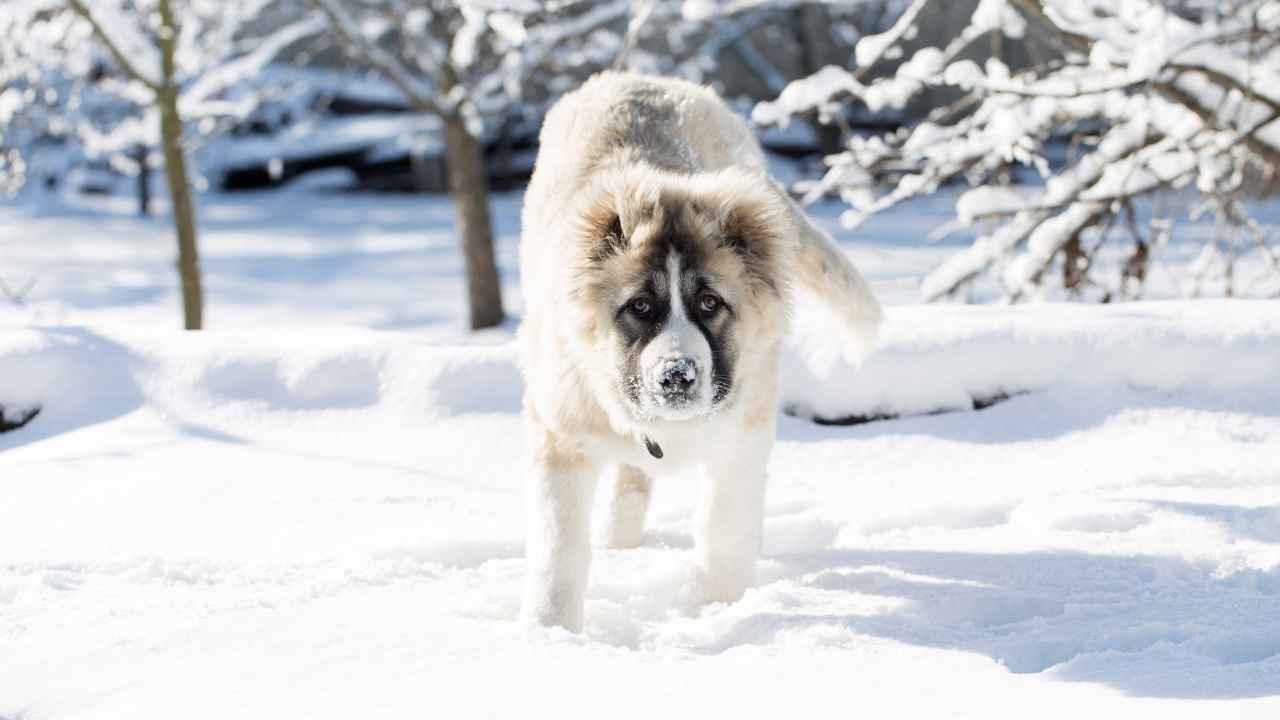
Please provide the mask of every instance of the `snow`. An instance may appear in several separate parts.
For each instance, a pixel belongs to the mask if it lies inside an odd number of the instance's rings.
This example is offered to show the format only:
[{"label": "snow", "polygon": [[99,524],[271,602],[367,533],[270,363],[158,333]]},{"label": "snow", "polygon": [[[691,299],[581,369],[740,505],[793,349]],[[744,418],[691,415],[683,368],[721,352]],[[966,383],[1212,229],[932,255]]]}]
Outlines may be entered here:
[{"label": "snow", "polygon": [[965,59],[950,64],[945,71],[943,78],[945,83],[965,89],[969,89],[981,85],[985,77],[980,67],[974,61]]},{"label": "snow", "polygon": [[[950,400],[952,383],[969,391],[1010,380],[1027,392],[992,408],[836,429],[784,417],[773,463],[764,559],[757,586],[741,602],[698,609],[679,606],[695,484],[675,477],[660,486],[653,528],[641,550],[598,552],[585,636],[522,629],[514,623],[521,571],[519,381],[512,346],[433,345],[409,335],[352,330],[172,332],[41,328],[10,330],[0,342],[0,396],[45,400],[43,413],[22,431],[0,437],[6,499],[0,510],[0,664],[6,667],[0,714],[38,717],[191,715],[285,712],[336,718],[356,712],[500,715],[564,685],[566,713],[584,716],[638,681],[666,687],[618,708],[627,717],[697,705],[736,687],[730,707],[746,712],[856,704],[866,711],[935,712],[985,705],[984,717],[1024,715],[1028,704],[1055,699],[1038,714],[1061,718],[1084,709],[1193,716],[1206,706],[1172,702],[1196,697],[1239,717],[1272,717],[1280,690],[1280,527],[1276,507],[1280,388],[1263,366],[1280,358],[1280,320],[1258,303],[1226,302],[1103,307],[891,311],[882,355],[858,375],[839,368],[825,382],[872,389],[886,405],[828,400],[844,411],[884,407],[907,412]],[[818,396],[820,388],[792,368],[785,393]]]},{"label": "snow", "polygon": [[916,31],[915,24],[927,4],[926,0],[915,0],[905,8],[891,27],[883,33],[867,35],[859,39],[855,47],[855,60],[857,65],[864,68],[872,65],[882,57],[886,57],[887,51],[896,46],[903,40],[909,39]]},{"label": "snow", "polygon": [[[1114,241],[1102,227],[1111,228],[1132,199],[1146,206],[1162,203],[1150,195],[1179,195],[1188,207],[1214,207],[1220,228],[1246,226],[1251,238],[1209,236],[1205,242],[1231,244],[1233,250],[1201,249],[1194,257],[1235,258],[1237,249],[1262,256],[1246,262],[1277,267],[1273,251],[1244,207],[1220,199],[1254,192],[1246,167],[1270,168],[1280,146],[1280,128],[1272,111],[1280,102],[1276,49],[1251,40],[1274,22],[1276,2],[1263,2],[1177,13],[1149,0],[1116,3],[1105,0],[1052,0],[1043,4],[1042,44],[1077,48],[1057,63],[1036,65],[1017,72],[993,58],[980,65],[982,38],[997,30],[1016,39],[1028,30],[1025,13],[1004,0],[980,0],[970,18],[938,47],[918,47],[893,75],[865,85],[860,82],[880,59],[909,52],[901,46],[928,1],[918,0],[886,32],[859,40],[856,71],[827,68],[789,84],[775,101],[757,105],[753,120],[781,125],[815,108],[834,116],[849,104],[874,111],[904,107],[926,87],[940,82],[963,92],[963,97],[924,121],[873,138],[851,137],[844,152],[830,156],[825,178],[805,188],[807,198],[839,194],[854,207],[842,214],[847,227],[860,227],[872,216],[961,180],[980,187],[1008,171],[1033,170],[1046,181],[1043,194],[1019,213],[1001,212],[1000,225],[978,236],[970,248],[946,259],[920,286],[926,301],[973,292],[972,284],[989,274],[1001,277],[1006,301],[1056,292],[1042,281],[1052,274],[1063,245],[1073,237],[1097,241],[1084,245],[1085,271],[1075,287],[1099,297],[1114,297],[1112,289],[1100,289],[1092,274],[1093,254]],[[1066,136],[1089,141],[1085,128],[1105,138],[1098,149],[1056,166],[1046,158]],[[960,224],[971,224],[986,198],[970,196],[956,209]],[[1196,203],[1178,192],[1195,178],[1202,197]],[[1166,211],[1158,236],[1169,235],[1166,219],[1180,222],[1182,213]],[[1196,294],[1198,266],[1186,267],[1191,294]],[[873,197],[866,178],[885,179],[884,190]],[[1250,284],[1268,286],[1259,296],[1274,297],[1274,278]]]},{"label": "snow", "polygon": [[980,0],[971,19],[971,25],[976,32],[999,31],[1011,38],[1020,38],[1024,35],[1026,28],[1026,22],[1015,8],[1010,6],[1007,0]]},{"label": "snow", "polygon": [[475,62],[477,46],[484,32],[489,29],[486,13],[482,10],[465,4],[458,7],[463,20],[462,26],[453,36],[453,41],[450,47],[450,59],[454,67],[467,69]]},{"label": "snow", "polygon": [[[510,325],[478,335],[465,334],[451,206],[441,198],[283,192],[200,197],[210,331],[181,334],[165,219],[132,219],[129,198],[70,199],[29,195],[0,207],[0,279],[15,289],[35,278],[22,306],[0,300],[0,406],[42,409],[26,427],[0,437],[0,718],[424,715],[506,716],[554,701],[562,717],[691,713],[1023,717],[1134,716],[1271,718],[1280,708],[1280,345],[1280,317],[1273,302],[1235,300],[971,307],[905,305],[927,271],[969,238],[923,247],[917,240],[948,220],[956,198],[942,193],[872,217],[854,234],[837,229],[838,202],[813,208],[890,304],[881,348],[859,368],[817,361],[832,338],[822,312],[802,299],[784,361],[779,443],[772,459],[764,553],[756,585],[740,602],[697,609],[681,603],[698,484],[688,477],[663,478],[641,549],[597,552],[583,636],[516,624],[522,572],[520,379]],[[519,193],[494,195],[498,257],[509,306],[515,313]],[[893,415],[897,418],[828,428],[808,420],[851,421]]]},{"label": "snow", "polygon": [[77,11],[86,17],[106,38],[119,54],[120,60],[144,82],[153,87],[160,87],[163,83],[161,53],[155,44],[143,36],[136,22],[127,16],[127,11],[118,0],[98,0],[91,4],[86,2],[78,4]]},{"label": "snow", "polygon": [[262,77],[264,68],[270,63],[274,62],[284,49],[306,38],[319,34],[324,27],[320,17],[309,15],[275,31],[265,38],[259,39],[252,51],[214,67],[201,75],[182,92],[179,98],[179,108],[184,118],[196,119],[217,114],[224,109],[214,99],[232,88],[249,80]]},{"label": "snow", "polygon": [[[357,48],[348,52],[358,52],[368,65],[400,89],[411,105],[426,106],[447,99],[438,96],[436,82],[440,61],[438,49],[420,53],[414,57],[421,71],[415,72],[403,62],[403,58],[379,45],[380,37],[390,29],[384,18],[373,16],[352,16],[344,5],[330,0],[318,0],[315,4],[324,14],[327,21],[336,35]],[[404,29],[415,30],[415,24],[407,24]]]},{"label": "snow", "polygon": [[759,125],[786,125],[792,116],[800,115],[826,106],[842,93],[861,94],[863,87],[849,72],[835,65],[827,65],[811,75],[790,82],[775,101],[758,103],[753,109],[752,120]]},{"label": "snow", "polygon": [[971,409],[975,400],[1074,389],[1087,393],[1112,386],[1161,393],[1195,393],[1224,396],[1236,391],[1270,389],[1271,395],[1261,399],[1280,408],[1280,383],[1273,380],[1280,365],[1280,316],[1272,302],[1228,303],[1205,301],[1186,303],[1157,303],[1114,315],[1088,306],[1057,305],[1029,308],[901,307],[893,319],[911,331],[900,331],[894,341],[868,358],[859,370],[841,365],[814,374],[797,368],[783,399],[796,414],[832,419],[886,415],[916,415],[944,410]]},{"label": "snow", "polygon": [[966,225],[990,216],[1016,212],[1026,206],[1028,200],[1024,193],[1012,187],[990,186],[980,186],[964,192],[956,203],[957,219]]}]

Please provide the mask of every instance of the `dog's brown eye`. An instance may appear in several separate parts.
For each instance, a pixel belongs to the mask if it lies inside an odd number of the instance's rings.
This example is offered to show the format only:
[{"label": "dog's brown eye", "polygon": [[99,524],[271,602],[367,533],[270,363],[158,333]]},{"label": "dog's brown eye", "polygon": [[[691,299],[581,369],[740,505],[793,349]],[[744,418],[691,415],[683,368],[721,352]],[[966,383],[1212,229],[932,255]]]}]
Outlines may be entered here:
[{"label": "dog's brown eye", "polygon": [[721,300],[715,295],[708,293],[704,293],[699,300],[699,306],[702,312],[707,313],[713,313],[721,307]]},{"label": "dog's brown eye", "polygon": [[630,303],[630,310],[637,315],[643,316],[649,314],[652,310],[652,304],[647,298],[637,298]]}]

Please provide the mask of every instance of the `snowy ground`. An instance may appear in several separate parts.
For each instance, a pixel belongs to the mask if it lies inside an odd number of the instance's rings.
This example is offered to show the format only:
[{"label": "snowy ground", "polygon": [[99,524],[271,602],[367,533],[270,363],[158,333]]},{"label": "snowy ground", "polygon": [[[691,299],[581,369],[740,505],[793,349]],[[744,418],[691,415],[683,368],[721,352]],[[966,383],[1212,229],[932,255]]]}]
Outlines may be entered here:
[{"label": "snowy ground", "polygon": [[[524,629],[515,623],[521,570],[519,378],[507,328],[464,340],[448,204],[420,199],[282,194],[205,198],[202,212],[211,332],[180,334],[169,237],[160,221],[139,221],[113,211],[114,201],[47,208],[0,206],[0,277],[11,287],[36,278],[23,307],[0,300],[0,405],[44,407],[30,426],[0,436],[0,718],[539,716],[778,716],[984,717],[1276,717],[1280,710],[1280,317],[1276,301],[1149,302],[1112,306],[945,307],[893,306],[882,349],[860,370],[805,361],[823,350],[819,315],[801,309],[802,337],[788,353],[784,416],[771,471],[764,555],[757,584],[740,603],[692,609],[677,602],[689,559],[697,478],[671,478],[659,485],[650,533],[641,550],[597,552],[584,636]],[[846,246],[890,302],[911,301],[919,277],[952,248],[913,241],[945,221],[951,206],[940,201],[859,232]],[[518,195],[497,198],[501,259],[512,290]],[[807,419],[904,415],[847,428],[818,426]],[[973,400],[1009,399],[977,412]]]}]

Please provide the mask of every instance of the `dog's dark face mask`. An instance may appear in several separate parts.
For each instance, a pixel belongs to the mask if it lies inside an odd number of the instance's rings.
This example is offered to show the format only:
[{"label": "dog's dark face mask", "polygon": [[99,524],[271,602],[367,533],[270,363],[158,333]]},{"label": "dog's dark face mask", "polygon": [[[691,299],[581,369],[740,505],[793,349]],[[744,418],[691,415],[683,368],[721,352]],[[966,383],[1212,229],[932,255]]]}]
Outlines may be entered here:
[{"label": "dog's dark face mask", "polygon": [[734,385],[735,317],[724,281],[702,267],[697,249],[687,238],[652,238],[640,252],[639,267],[626,292],[621,294],[613,311],[618,376],[622,392],[638,416],[680,421],[707,413],[729,398]]}]

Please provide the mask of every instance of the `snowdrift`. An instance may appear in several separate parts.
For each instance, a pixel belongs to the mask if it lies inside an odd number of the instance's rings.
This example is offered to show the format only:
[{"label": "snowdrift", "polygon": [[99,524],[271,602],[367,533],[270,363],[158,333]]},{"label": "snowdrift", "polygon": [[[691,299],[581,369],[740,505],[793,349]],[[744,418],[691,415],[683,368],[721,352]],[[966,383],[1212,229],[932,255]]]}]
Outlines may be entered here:
[{"label": "snowdrift", "polygon": [[1209,301],[1128,304],[1116,306],[1047,305],[1012,307],[912,306],[891,308],[885,341],[860,369],[841,364],[815,372],[792,354],[783,404],[795,415],[838,421],[980,408],[1014,395],[1068,387],[1083,393],[1103,393],[1119,388],[1164,393],[1184,391],[1209,395],[1255,390],[1276,401],[1280,392],[1280,307],[1269,301]]},{"label": "snowdrift", "polygon": [[[875,419],[984,408],[1013,396],[1064,387],[1080,393],[1104,393],[1120,389],[1229,398],[1245,393],[1254,401],[1280,401],[1280,310],[1268,301],[1195,301],[1102,306],[1052,305],[1011,308],[938,306],[892,307],[880,348],[860,366],[807,360],[805,349],[790,347],[785,362],[782,404],[786,413],[828,424],[854,424]],[[19,434],[0,441],[0,448],[119,416],[147,403],[183,403],[194,409],[231,405],[252,412],[315,410],[359,411],[408,419],[481,412],[519,413],[521,388],[515,346],[447,346],[418,342],[408,335],[341,330],[300,333],[252,332],[103,336],[78,328],[8,330],[0,336],[0,405],[15,415],[37,407],[42,414]]]}]

